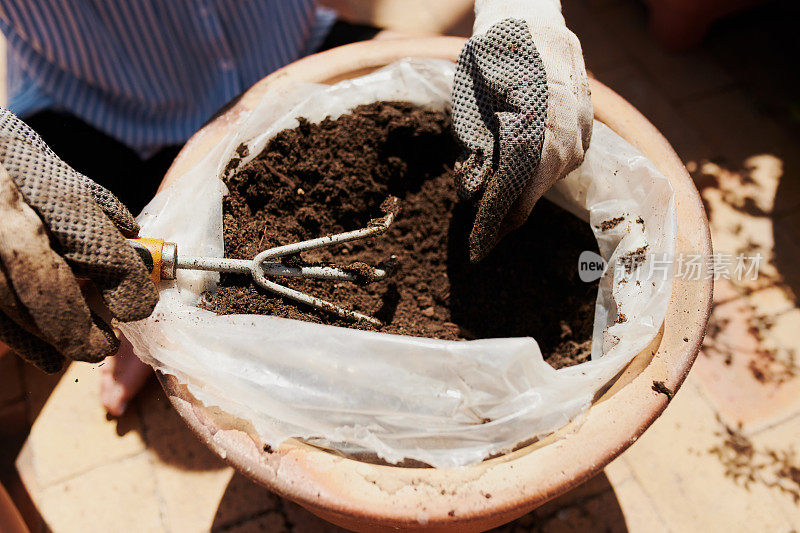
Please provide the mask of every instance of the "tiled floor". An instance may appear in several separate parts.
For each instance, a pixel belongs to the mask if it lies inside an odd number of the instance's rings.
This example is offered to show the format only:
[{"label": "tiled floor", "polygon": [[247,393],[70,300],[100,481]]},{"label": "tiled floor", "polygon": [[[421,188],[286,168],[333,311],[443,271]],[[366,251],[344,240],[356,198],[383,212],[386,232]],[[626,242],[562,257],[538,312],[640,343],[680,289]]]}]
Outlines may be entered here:
[{"label": "tiled floor", "polygon": [[[672,143],[694,177],[708,209],[716,252],[760,254],[764,257],[757,281],[718,280],[715,292],[716,305],[705,346],[682,389],[667,410],[637,443],[587,486],[503,528],[508,531],[695,531],[788,531],[800,529],[800,343],[800,266],[800,99],[798,73],[790,68],[798,53],[793,23],[798,13],[791,1],[778,2],[717,24],[701,48],[683,55],[666,54],[645,32],[645,7],[636,0],[563,0],[566,19],[581,39],[591,72],[642,110]],[[47,377],[18,364],[14,358],[0,356],[0,478],[10,489],[29,521],[40,524],[37,511],[54,531],[158,531],[315,531],[333,529],[298,507],[259,488],[215,459],[185,428],[155,383],[151,383],[122,420],[108,421],[98,406],[98,367],[74,364],[63,376]],[[8,459],[16,456],[35,420],[18,462],[27,471],[36,505],[27,501]]]}]

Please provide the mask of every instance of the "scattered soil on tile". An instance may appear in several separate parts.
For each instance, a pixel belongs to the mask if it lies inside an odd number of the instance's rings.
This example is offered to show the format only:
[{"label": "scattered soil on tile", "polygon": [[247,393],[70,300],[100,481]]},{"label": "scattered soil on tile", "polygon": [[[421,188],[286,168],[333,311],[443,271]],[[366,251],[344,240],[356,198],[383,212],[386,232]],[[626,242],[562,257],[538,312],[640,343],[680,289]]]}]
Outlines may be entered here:
[{"label": "scattered soil on tile", "polygon": [[768,448],[759,449],[742,433],[741,428],[735,429],[723,424],[725,430],[716,434],[723,439],[721,443],[711,448],[709,452],[717,457],[725,468],[725,475],[748,489],[753,485],[757,484],[777,490],[790,496],[796,504],[800,504],[800,461],[794,448],[779,450]]},{"label": "scattered soil on tile", "polygon": [[[251,258],[262,249],[359,228],[384,215],[380,206],[388,197],[400,198],[400,211],[395,222],[383,236],[283,258],[283,262],[297,265],[334,264],[363,274],[363,281],[370,282],[370,266],[380,266],[396,255],[394,274],[387,280],[361,284],[298,279],[281,280],[290,287],[383,320],[385,332],[454,340],[532,335],[538,341],[547,360],[557,368],[585,361],[590,353],[597,283],[583,283],[578,279],[577,259],[583,250],[598,250],[590,226],[545,200],[538,203],[526,225],[506,237],[487,258],[475,265],[468,262],[468,236],[474,216],[473,207],[457,201],[451,170],[457,154],[447,114],[397,102],[384,102],[359,107],[351,114],[313,124],[301,119],[299,127],[279,133],[257,157],[242,167],[240,160],[231,164],[225,178],[230,193],[222,200],[226,257]],[[349,327],[367,327],[275,296],[256,286],[247,276],[223,275],[217,293],[206,295],[204,306],[221,314],[257,313]],[[248,150],[240,146],[239,155],[244,158]]]}]

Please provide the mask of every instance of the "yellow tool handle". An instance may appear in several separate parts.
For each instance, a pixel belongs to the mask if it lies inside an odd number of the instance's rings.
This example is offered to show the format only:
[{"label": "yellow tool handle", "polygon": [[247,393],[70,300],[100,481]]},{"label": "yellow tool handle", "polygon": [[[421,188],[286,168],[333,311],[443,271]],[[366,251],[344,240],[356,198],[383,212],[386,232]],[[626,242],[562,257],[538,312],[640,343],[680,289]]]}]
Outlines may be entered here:
[{"label": "yellow tool handle", "polygon": [[175,243],[167,242],[162,239],[148,238],[141,237],[127,240],[140,256],[152,278],[153,282],[157,283],[163,280],[175,279],[175,270],[177,258],[177,247]]}]

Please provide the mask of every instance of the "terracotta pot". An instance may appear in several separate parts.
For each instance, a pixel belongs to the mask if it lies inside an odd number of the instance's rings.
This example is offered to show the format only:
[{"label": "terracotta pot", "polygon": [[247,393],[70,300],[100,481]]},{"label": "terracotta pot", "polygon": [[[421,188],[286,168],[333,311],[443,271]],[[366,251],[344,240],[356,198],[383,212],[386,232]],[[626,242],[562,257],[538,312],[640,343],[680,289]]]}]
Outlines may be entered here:
[{"label": "terracotta pot", "polygon": [[[203,407],[175,381],[162,376],[162,383],[176,409],[200,439],[230,464],[270,490],[295,501],[325,519],[350,529],[363,530],[428,528],[457,531],[486,529],[512,520],[589,479],[636,440],[666,407],[669,397],[652,389],[656,380],[673,392],[681,385],[699,350],[711,306],[712,281],[684,281],[677,279],[661,336],[646,350],[637,356],[593,405],[580,427],[570,426],[558,432],[566,438],[551,437],[501,457],[462,469],[404,468],[371,464],[342,457],[292,439],[268,454],[244,421],[228,419]],[[188,142],[164,179],[164,185],[178,178],[220,138],[236,116],[249,110],[267,90],[277,97],[295,82],[331,82],[359,75],[406,56],[455,59],[464,41],[458,38],[439,37],[353,44],[302,59],[261,80],[237,101],[215,117]],[[677,252],[711,254],[708,222],[698,193],[679,158],[659,132],[627,102],[597,81],[591,81],[596,117],[641,150],[670,180],[676,192],[678,215]]]}]

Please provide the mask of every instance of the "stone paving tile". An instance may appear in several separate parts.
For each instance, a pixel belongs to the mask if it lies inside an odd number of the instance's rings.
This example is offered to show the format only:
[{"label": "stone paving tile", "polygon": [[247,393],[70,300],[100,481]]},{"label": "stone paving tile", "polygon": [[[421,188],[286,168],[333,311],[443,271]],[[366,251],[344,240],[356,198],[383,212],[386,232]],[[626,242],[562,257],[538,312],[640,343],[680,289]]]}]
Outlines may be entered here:
[{"label": "stone paving tile", "polygon": [[[751,290],[774,285],[781,280],[781,274],[773,260],[774,240],[772,219],[768,216],[759,216],[741,212],[726,201],[726,192],[717,188],[704,188],[702,195],[711,218],[710,226],[714,251],[720,260],[717,265],[719,279],[731,281],[740,295]],[[749,260],[742,265],[741,275],[735,275],[737,263],[737,259],[740,255]],[[749,199],[748,204],[754,201]]]},{"label": "stone paving tile", "polygon": [[[43,524],[34,504],[30,499],[15,467],[14,460],[22,447],[28,435],[30,427],[27,415],[27,406],[23,398],[19,397],[16,401],[0,406],[0,483],[10,496],[31,531],[37,533],[42,530]],[[9,354],[4,357],[17,359],[13,354]]]},{"label": "stone paving tile", "polygon": [[636,66],[626,63],[610,68],[599,68],[593,71],[598,80],[609,86],[632,104],[661,131],[684,162],[697,161],[709,156],[711,150],[697,131],[680,113],[677,107],[669,99],[665,93]]},{"label": "stone paving tile", "polygon": [[[772,174],[767,179],[774,181],[775,194],[772,198],[774,205],[769,212],[764,213],[759,206],[741,205],[740,210],[757,214],[780,214],[792,211],[800,204],[800,155],[796,150],[797,138],[771,117],[760,111],[749,96],[741,89],[733,89],[715,95],[690,101],[680,105],[680,111],[687,121],[700,132],[712,149],[708,155],[730,172],[741,174],[746,182],[753,173],[752,168],[759,170],[759,165],[764,165],[761,170]],[[772,156],[772,159],[750,159],[760,155]]]},{"label": "stone paving tile", "polygon": [[[761,383],[784,385],[794,384],[798,391],[796,406],[796,410],[800,412],[800,354],[798,354],[798,331],[800,331],[800,309],[794,306],[794,302],[783,289],[775,288],[769,290],[759,291],[745,297],[744,299],[753,315],[754,328],[753,333],[759,340],[761,361],[752,370]],[[780,411],[781,404],[774,406]]]},{"label": "stone paving tile", "polygon": [[223,531],[226,533],[255,533],[270,532],[280,533],[293,531],[287,523],[286,518],[280,513],[272,511],[245,521],[245,522],[223,529],[212,529],[212,531]]},{"label": "stone paving tile", "polygon": [[[748,157],[746,168],[733,170],[709,161],[694,169],[694,176],[700,185],[709,215],[715,253],[762,257],[756,279],[745,276],[741,279],[720,279],[715,285],[715,306],[702,352],[694,366],[704,390],[725,422],[731,425],[743,424],[749,432],[775,423],[800,410],[800,378],[796,362],[798,313],[791,287],[791,276],[796,272],[800,252],[788,237],[793,231],[783,218],[779,224],[772,214],[781,195],[782,163],[774,156],[768,154]],[[728,264],[728,274],[735,274]]]},{"label": "stone paving tile", "polygon": [[282,500],[282,511],[288,523],[292,524],[292,533],[342,533],[346,530],[327,522],[311,513],[296,503],[286,500]]},{"label": "stone paving tile", "polygon": [[531,531],[554,533],[573,533],[589,531],[626,532],[625,521],[613,490],[609,488],[600,493],[559,506],[546,505],[510,523],[490,531],[494,533],[521,533]]},{"label": "stone paving tile", "polygon": [[[13,457],[18,451],[24,441],[28,431],[25,403],[21,399],[17,402],[5,405],[0,407],[0,458]],[[0,466],[0,476],[3,472],[8,463],[4,460]]]},{"label": "stone paving tile", "polygon": [[742,293],[741,289],[728,280],[721,279],[715,281],[714,284],[713,303],[715,307],[728,303],[741,297]]},{"label": "stone paving tile", "polygon": [[42,488],[95,467],[134,455],[145,449],[137,413],[131,410],[119,420],[108,420],[99,400],[100,375],[95,364],[72,364],[67,370],[51,395],[32,427],[29,439],[38,483]]},{"label": "stone paving tile", "polygon": [[153,472],[148,458],[144,453],[134,457],[103,465],[60,483],[44,488],[37,499],[38,506],[49,527],[55,532],[82,532],[103,531],[160,532],[164,531],[159,501],[156,499]]},{"label": "stone paving tile", "polygon": [[[742,297],[762,324],[769,317],[777,318],[796,309],[794,300],[791,296],[786,287],[779,285],[773,285],[761,289],[750,294],[746,294]],[[765,328],[771,330],[774,328],[774,324],[769,323],[765,324]],[[787,337],[785,340],[793,340]]]},{"label": "stone paving tile", "polygon": [[[653,502],[640,483],[634,477],[621,482],[612,482],[614,493],[623,514],[627,531],[632,532],[645,532],[652,533],[670,531],[659,515]],[[622,457],[617,459],[615,463],[621,462]]]},{"label": "stone paving tile", "polygon": [[555,514],[545,519],[537,529],[543,532],[553,533],[564,532],[602,531],[611,532],[623,532],[627,531],[624,517],[621,512],[614,491],[610,490],[584,500],[574,505],[559,509]]},{"label": "stone paving tile", "polygon": [[778,124],[755,109],[752,101],[742,89],[735,88],[686,102],[681,105],[687,119],[705,134],[720,155],[728,156],[733,160],[760,153],[772,153],[779,145],[782,137]]},{"label": "stone paving tile", "polygon": [[761,113],[743,92],[734,89],[682,106],[693,117],[689,120],[709,139],[713,152],[724,157],[716,162],[706,161],[690,168],[707,208],[715,253],[762,256],[757,279],[720,279],[715,286],[715,306],[703,350],[693,370],[724,423],[734,426],[742,423],[747,433],[774,424],[800,410],[800,379],[797,375],[796,352],[798,345],[796,334],[800,318],[796,300],[800,254],[797,242],[800,218],[793,214],[781,215],[800,199],[796,176],[800,164],[787,148],[791,137],[785,129]]},{"label": "stone paving tile", "polygon": [[[757,463],[767,465],[758,468],[758,475],[771,489],[771,493],[779,508],[795,530],[800,530],[800,438],[800,416],[796,416],[788,421],[758,434],[750,438],[757,455]],[[774,460],[770,455],[770,451],[775,454]]]},{"label": "stone paving tile", "polygon": [[594,71],[615,67],[626,62],[628,57],[622,47],[613,42],[609,41],[608,36],[604,29],[596,23],[596,18],[592,10],[581,1],[572,0],[562,2],[562,10],[567,26],[579,38],[584,55],[584,60],[588,69]]},{"label": "stone paving tile", "polygon": [[766,296],[782,292],[778,289],[770,289],[718,306],[714,310],[704,345],[692,371],[720,417],[725,423],[734,427],[742,425],[746,431],[753,432],[781,421],[800,411],[800,374],[795,370],[791,352],[797,344],[796,333],[800,327],[800,310],[793,308],[772,318],[774,324],[768,331],[754,332],[753,326],[770,315],[759,315],[757,303],[762,292]]},{"label": "stone paving tile", "polygon": [[150,459],[155,477],[157,498],[161,503],[166,531],[175,532],[207,532],[214,520],[227,485],[234,472],[229,468],[207,471],[188,471]]},{"label": "stone paving tile", "polygon": [[604,473],[613,487],[616,487],[632,479],[633,479],[633,473],[623,456],[621,455],[606,466],[604,470]]},{"label": "stone paving tile", "polygon": [[[747,219],[738,217],[769,218],[773,216],[779,201],[777,196],[782,184],[784,169],[783,161],[775,154],[755,154],[742,159],[741,165],[735,166],[730,164],[702,161],[696,166],[690,165],[693,177],[697,182],[705,201],[710,204],[711,210],[725,207],[734,211],[715,213],[712,217],[713,230],[717,230],[720,224],[746,226]],[[712,198],[707,195],[716,190],[720,198]],[[737,236],[740,232],[729,227],[730,232]]]},{"label": "stone paving tile", "polygon": [[45,374],[29,364],[21,364],[24,397],[28,411],[28,422],[32,424],[47,401],[52,391],[62,378],[64,371],[53,374]]},{"label": "stone paving tile", "polygon": [[139,415],[142,422],[142,428],[148,452],[152,454],[155,461],[169,467],[192,472],[201,472],[227,469],[225,464],[194,436],[172,406],[157,381],[153,378],[146,385],[131,406]]},{"label": "stone paving tile", "polygon": [[20,362],[17,356],[13,353],[7,350],[5,346],[0,343],[0,406],[14,402],[22,398],[22,393],[21,372],[19,366]]},{"label": "stone paving tile", "polygon": [[753,97],[756,107],[781,121],[797,126],[800,119],[796,112],[797,98],[796,88],[800,85],[800,73],[797,69],[787,68],[787,58],[794,56],[800,47],[794,34],[799,5],[794,0],[772,1],[768,9],[755,9],[727,19],[716,25],[705,47],[738,83]]},{"label": "stone paving tile", "polygon": [[213,527],[224,527],[241,521],[253,516],[259,516],[271,511],[282,511],[280,498],[247,478],[243,474],[235,473],[225,487],[213,520]]},{"label": "stone paving tile", "polygon": [[795,302],[800,302],[800,255],[800,209],[795,212],[776,219],[773,228],[774,239],[773,260],[781,274],[783,283],[789,290]]},{"label": "stone paving tile", "polygon": [[644,72],[674,101],[679,101],[720,90],[733,84],[735,80],[714,59],[708,52],[701,48],[687,53],[677,54],[666,51],[648,34],[646,27],[646,8],[639,2],[626,1],[613,8],[595,10],[596,24],[605,31],[610,42],[623,46],[626,52],[635,59],[638,67]]},{"label": "stone paving tile", "polygon": [[622,5],[630,1],[628,0],[563,0],[562,5],[567,2],[574,3],[579,3],[596,13],[601,10]]},{"label": "stone paving tile", "polygon": [[207,531],[212,523],[229,482],[234,473],[190,432],[175,410],[171,406],[160,386],[153,380],[145,388],[132,406],[140,413],[148,454],[154,474],[157,496],[161,503],[165,526],[168,531],[179,531],[194,532]]},{"label": "stone paving tile", "polygon": [[792,528],[785,517],[772,511],[774,501],[770,489],[761,486],[741,487],[725,475],[725,466],[709,451],[720,443],[725,428],[717,419],[714,411],[698,389],[696,376],[693,370],[666,411],[623,456],[668,529],[675,531],[788,531]]}]

